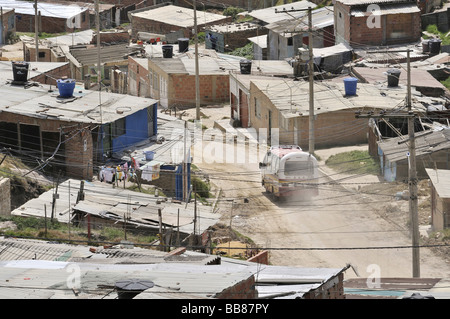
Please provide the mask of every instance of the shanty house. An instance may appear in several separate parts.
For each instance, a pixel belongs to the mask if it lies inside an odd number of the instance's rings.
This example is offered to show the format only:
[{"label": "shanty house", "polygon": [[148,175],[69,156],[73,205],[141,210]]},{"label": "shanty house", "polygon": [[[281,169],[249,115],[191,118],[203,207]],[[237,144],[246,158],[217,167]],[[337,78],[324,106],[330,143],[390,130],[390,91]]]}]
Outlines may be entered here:
[{"label": "shanty house", "polygon": [[[292,58],[298,54],[298,49],[309,44],[308,27],[308,19],[306,11],[299,18],[293,18],[286,14],[286,19],[273,22],[265,26],[269,31],[268,34],[268,59],[273,60]],[[325,7],[312,11],[312,26],[314,34],[313,39],[313,47],[316,48],[328,47],[334,45],[335,41],[334,34],[334,22],[333,7]]]},{"label": "shanty house", "polygon": [[[137,32],[146,32],[160,34],[164,35],[169,34],[175,31],[182,30],[185,38],[190,38],[193,36],[194,20],[194,9],[176,6],[169,3],[165,3],[163,4],[144,8],[133,11],[129,13],[132,29],[131,38],[137,39]],[[206,25],[226,23],[227,22],[231,22],[231,17],[224,16],[219,14],[210,13],[205,11],[201,15],[197,14],[199,16],[197,26],[199,32],[203,31]]]},{"label": "shanty house", "polygon": [[426,168],[426,173],[430,179],[431,185],[431,223],[434,231],[440,231],[450,227],[450,169],[442,169]]},{"label": "shanty house", "polygon": [[[246,260],[240,260],[190,251],[182,247],[168,252],[128,245],[118,245],[110,247],[94,247],[10,238],[0,240],[0,269],[5,282],[0,289],[0,297],[22,299],[32,297],[36,299],[144,299],[162,300],[180,299],[188,305],[190,300],[197,300],[238,299],[248,299],[265,304],[260,299],[264,299],[270,312],[276,303],[267,303],[267,299],[345,299],[344,282],[344,273],[350,266],[339,268],[311,268],[264,265]],[[79,286],[71,287],[72,282],[67,279],[71,269],[80,270]],[[170,308],[166,313],[175,316],[180,313],[182,306]],[[40,289],[30,286],[30,282],[38,282]],[[193,303],[193,307],[199,305],[198,301]]]},{"label": "shanty house", "polygon": [[[182,58],[159,58],[149,59],[148,64],[148,68],[150,83],[150,96],[155,99],[159,100],[161,106],[166,108],[176,107],[180,108],[185,107],[191,107],[196,105],[195,73],[195,59],[186,57]],[[227,61],[205,57],[201,57],[199,61],[200,101],[201,105],[225,103],[229,101],[229,77],[228,70],[231,68],[239,68],[238,61]]]},{"label": "shanty house", "polygon": [[[39,30],[41,32],[54,33],[71,32],[77,30],[85,30],[90,28],[89,12],[87,8],[76,5],[67,5],[42,2],[38,2]],[[35,32],[35,12],[34,3],[32,2],[16,0],[0,0],[0,6],[4,9],[14,9],[16,17],[16,32]]]},{"label": "shanty house", "polygon": [[420,40],[422,31],[421,26],[420,10],[417,5],[417,1],[411,0],[336,0],[334,6],[336,43],[346,43],[353,47],[358,46],[372,46],[401,44],[415,42]]},{"label": "shanty house", "polygon": [[8,44],[10,37],[16,33],[15,16],[15,10],[13,9],[8,9],[4,8],[2,11],[2,19],[0,25],[0,44]]},{"label": "shanty house", "polygon": [[241,71],[234,71],[230,72],[230,96],[231,112],[230,116],[233,126],[247,128],[251,126],[250,107],[250,84],[252,79],[264,79],[268,80],[273,79],[279,79],[282,77],[289,77],[293,75],[293,68],[287,61],[277,60],[258,60],[256,61],[252,61],[252,66],[250,71],[247,75]]},{"label": "shanty house", "polygon": [[150,86],[149,84],[148,59],[132,57],[128,57],[128,61],[127,84],[127,93],[131,95],[145,97],[149,97],[150,95],[149,90]]},{"label": "shanty house", "polygon": [[249,38],[248,40],[252,43],[253,51],[253,59],[256,60],[267,60],[267,35],[268,34]]},{"label": "shanty house", "polygon": [[[128,44],[105,45],[98,50],[96,46],[90,45],[75,46],[69,49],[65,53],[70,64],[72,75],[71,77],[79,81],[85,81],[87,77],[96,77],[99,57],[101,62],[101,71],[103,84],[109,85],[111,70],[118,68],[126,72],[128,67],[128,56],[140,53],[141,48],[137,47],[129,47]],[[94,79],[93,82],[97,82]]]},{"label": "shanty house", "polygon": [[36,169],[52,168],[68,176],[86,179],[92,179],[94,166],[105,161],[110,154],[123,149],[133,144],[147,139],[156,134],[157,126],[157,101],[133,96],[103,92],[85,90],[83,86],[77,86],[73,88],[72,96],[63,96],[55,86],[49,87],[44,85],[36,86],[28,81],[23,83],[9,82],[0,86],[0,92],[5,97],[0,103],[0,129],[5,133],[0,135],[0,145],[10,149],[19,156],[30,156],[38,161]]},{"label": "shanty house", "polygon": [[[361,143],[366,143],[368,130],[367,119],[355,118],[355,112],[382,109],[392,109],[404,100],[405,89],[392,89],[366,84],[358,84],[356,95],[347,95],[343,80],[339,82],[326,81],[314,83],[314,139],[316,147],[353,145]],[[251,80],[250,87],[250,116],[251,126],[257,130],[266,129],[268,138],[278,138],[279,144],[296,144],[306,149],[309,141],[309,119],[311,115],[309,109],[309,83],[304,81],[264,79],[266,80]]]},{"label": "shanty house", "polygon": [[243,22],[239,23],[229,23],[217,25],[207,26],[205,32],[206,36],[205,41],[205,49],[212,49],[222,53],[229,53],[235,49],[243,47],[249,43],[249,38],[262,35],[267,34],[267,30],[254,23],[248,22]]},{"label": "shanty house", "polygon": [[[450,169],[450,128],[437,130],[427,130],[419,132],[415,134],[416,148],[416,163],[417,177],[420,179],[427,178],[426,168],[445,169]],[[409,161],[408,155],[409,153],[409,148],[407,144],[407,136],[400,136],[378,141],[378,155],[380,159],[380,163],[383,177],[387,181],[408,181]]]}]

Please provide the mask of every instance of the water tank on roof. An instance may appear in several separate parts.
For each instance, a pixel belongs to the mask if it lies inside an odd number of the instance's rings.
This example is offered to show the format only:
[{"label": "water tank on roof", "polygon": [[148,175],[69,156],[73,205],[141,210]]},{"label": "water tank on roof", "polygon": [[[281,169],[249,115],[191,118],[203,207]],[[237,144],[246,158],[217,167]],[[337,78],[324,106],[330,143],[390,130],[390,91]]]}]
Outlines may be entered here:
[{"label": "water tank on roof", "polygon": [[163,45],[162,48],[163,58],[172,58],[173,54],[173,46],[171,45]]},{"label": "water tank on roof", "polygon": [[27,82],[28,78],[29,63],[24,61],[20,62],[18,62],[12,61],[13,78],[15,82],[21,82],[23,83]]},{"label": "water tank on roof", "polygon": [[240,60],[240,70],[241,74],[251,74],[252,61],[244,59],[246,60]]},{"label": "water tank on roof", "polygon": [[189,48],[189,39],[187,38],[179,38],[178,40],[179,52],[182,53],[187,52]]}]

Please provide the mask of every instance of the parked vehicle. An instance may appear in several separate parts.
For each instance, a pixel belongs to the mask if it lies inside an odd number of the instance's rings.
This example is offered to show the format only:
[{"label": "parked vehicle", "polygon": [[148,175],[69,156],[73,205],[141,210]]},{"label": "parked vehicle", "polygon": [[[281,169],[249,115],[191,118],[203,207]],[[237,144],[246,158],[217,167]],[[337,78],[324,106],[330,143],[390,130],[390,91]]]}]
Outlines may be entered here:
[{"label": "parked vehicle", "polygon": [[318,161],[313,155],[303,151],[298,145],[279,145],[277,146],[272,146],[263,159],[259,164],[262,176],[262,184],[268,193],[270,193],[275,200],[284,197],[293,197],[305,199],[319,195],[318,186],[318,180],[319,176],[318,167]]}]

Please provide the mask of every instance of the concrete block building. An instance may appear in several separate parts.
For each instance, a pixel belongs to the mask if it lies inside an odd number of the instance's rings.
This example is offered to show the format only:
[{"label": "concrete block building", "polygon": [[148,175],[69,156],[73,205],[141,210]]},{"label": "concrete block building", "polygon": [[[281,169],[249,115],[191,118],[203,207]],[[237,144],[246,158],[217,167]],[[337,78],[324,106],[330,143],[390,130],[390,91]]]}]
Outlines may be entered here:
[{"label": "concrete block building", "polygon": [[336,43],[347,43],[353,47],[362,46],[370,46],[389,45],[409,43],[420,40],[421,36],[421,12],[415,0],[336,0],[334,6]]}]

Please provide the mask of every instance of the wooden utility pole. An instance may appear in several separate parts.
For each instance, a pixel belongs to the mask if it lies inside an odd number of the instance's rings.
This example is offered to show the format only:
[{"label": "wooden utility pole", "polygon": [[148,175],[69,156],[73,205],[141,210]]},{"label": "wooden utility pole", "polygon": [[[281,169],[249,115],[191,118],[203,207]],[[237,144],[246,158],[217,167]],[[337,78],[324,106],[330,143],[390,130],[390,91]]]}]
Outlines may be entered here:
[{"label": "wooden utility pole", "polygon": [[308,37],[309,59],[308,65],[309,85],[309,146],[308,153],[313,154],[315,150],[314,124],[314,70],[313,41],[313,37],[312,30],[313,32],[312,21],[312,8],[308,7],[307,9],[299,9],[285,10],[279,11],[275,8],[275,13],[285,13],[303,11],[308,11],[307,15],[308,17]]},{"label": "wooden utility pole", "polygon": [[195,33],[194,37],[195,43],[195,77],[196,99],[196,121],[200,120],[200,94],[199,73],[198,52],[198,32],[197,27],[196,0],[193,0],[194,14],[194,27]]},{"label": "wooden utility pole", "polygon": [[403,115],[400,114],[390,115],[385,114],[381,115],[364,115],[356,114],[357,118],[361,117],[384,118],[388,117],[397,118],[407,118],[408,124],[408,140],[406,141],[408,144],[408,155],[407,153],[409,168],[409,208],[411,224],[412,244],[412,269],[413,277],[420,278],[420,261],[419,240],[418,207],[417,184],[416,156],[414,120],[415,116],[412,110],[411,93],[411,79],[410,56],[411,50],[407,49],[408,50],[397,50],[381,51],[367,52],[370,53],[379,53],[383,52],[388,53],[403,52],[407,51],[407,90],[406,105],[408,109],[408,113]]},{"label": "wooden utility pole", "polygon": [[[420,277],[420,264],[419,241],[420,236],[419,234],[418,211],[417,180],[416,161],[415,138],[414,117],[408,117],[409,153],[409,189],[410,195],[409,206],[411,219],[412,235],[412,243],[413,273],[413,277]],[[407,103],[408,113],[412,112],[411,96],[410,63],[410,49],[407,52]]]},{"label": "wooden utility pole", "polygon": [[37,0],[35,0],[34,4],[35,14],[35,48],[36,46],[35,55],[35,61],[38,62],[39,55],[39,51],[38,34],[39,24],[38,13],[38,9]]},{"label": "wooden utility pole", "polygon": [[96,23],[97,37],[96,46],[97,44],[97,80],[99,96],[100,116],[100,123],[103,124],[102,118],[103,114],[102,113],[101,92],[101,56],[100,52],[101,48],[100,31],[100,25],[99,4],[99,0],[95,0]]},{"label": "wooden utility pole", "polygon": [[314,126],[314,71],[313,48],[312,24],[312,10],[310,6],[308,9],[308,18],[309,48],[309,146],[308,153],[313,154],[315,150]]}]

